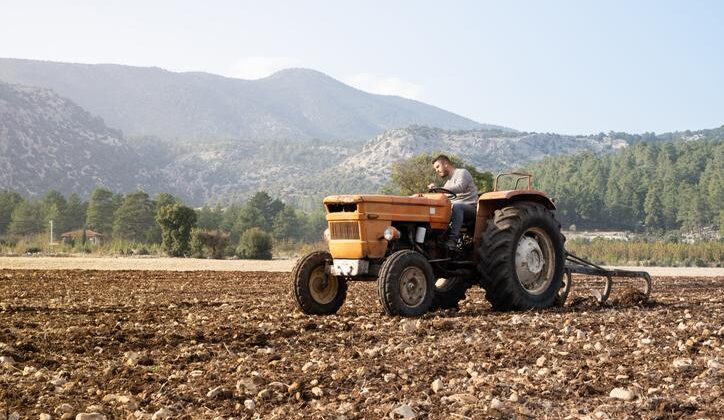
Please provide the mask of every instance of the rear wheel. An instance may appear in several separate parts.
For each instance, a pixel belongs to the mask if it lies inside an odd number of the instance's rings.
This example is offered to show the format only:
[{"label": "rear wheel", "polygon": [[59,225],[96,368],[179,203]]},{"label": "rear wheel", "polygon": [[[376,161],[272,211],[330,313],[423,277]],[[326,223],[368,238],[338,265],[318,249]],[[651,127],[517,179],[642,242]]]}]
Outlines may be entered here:
[{"label": "rear wheel", "polygon": [[560,225],[549,210],[537,203],[523,202],[496,211],[492,220],[489,220],[479,251],[479,269],[488,280],[485,285],[486,297],[496,310],[523,310],[537,308],[548,308],[554,305],[561,287],[564,270],[564,240],[560,232]]},{"label": "rear wheel", "polygon": [[431,307],[433,296],[434,275],[432,268],[424,256],[417,252],[409,250],[402,250],[394,253],[387,258],[381,266],[378,278],[378,294],[383,308],[388,315],[411,317],[419,316],[427,312]]},{"label": "rear wheel", "polygon": [[306,314],[326,315],[336,313],[342,305],[346,297],[347,283],[344,278],[328,274],[327,266],[333,259],[327,251],[315,251],[301,258],[294,267],[292,274],[293,293],[298,307]]},{"label": "rear wheel", "polygon": [[466,293],[471,284],[460,277],[451,277],[449,278],[441,278],[437,279],[434,285],[434,295],[431,310],[446,309],[459,309],[459,302],[465,299]]}]

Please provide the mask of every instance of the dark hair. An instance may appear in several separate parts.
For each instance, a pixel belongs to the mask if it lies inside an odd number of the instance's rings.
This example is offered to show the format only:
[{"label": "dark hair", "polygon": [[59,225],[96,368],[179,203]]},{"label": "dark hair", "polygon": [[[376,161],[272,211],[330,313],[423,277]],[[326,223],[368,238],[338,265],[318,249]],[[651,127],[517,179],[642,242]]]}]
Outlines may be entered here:
[{"label": "dark hair", "polygon": [[450,163],[452,163],[448,156],[444,155],[445,154],[441,154],[436,157],[435,158],[432,163],[434,164],[435,163],[439,161]]}]

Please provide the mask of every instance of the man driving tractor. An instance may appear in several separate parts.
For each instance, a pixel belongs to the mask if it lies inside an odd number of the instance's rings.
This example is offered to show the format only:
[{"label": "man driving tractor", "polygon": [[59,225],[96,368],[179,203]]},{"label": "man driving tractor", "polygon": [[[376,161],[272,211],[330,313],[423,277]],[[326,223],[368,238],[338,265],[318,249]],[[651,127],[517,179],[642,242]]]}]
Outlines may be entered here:
[{"label": "man driving tractor", "polygon": [[[446,155],[438,155],[433,162],[433,166],[438,176],[442,178],[447,178],[445,184],[441,187],[457,195],[450,199],[452,203],[452,210],[449,235],[445,246],[450,250],[456,250],[461,227],[464,223],[475,219],[478,199],[478,191],[470,172],[463,168],[456,168],[451,161]],[[436,187],[435,183],[430,183],[427,188],[432,189]]]},{"label": "man driving tractor", "polygon": [[[441,154],[432,161],[436,173],[446,180],[444,188],[428,185],[431,191],[407,196],[372,194],[330,195],[323,200],[328,226],[324,235],[329,249],[310,252],[299,259],[291,274],[292,291],[297,305],[305,314],[326,315],[337,313],[346,299],[348,281],[375,281],[381,306],[388,315],[411,317],[421,316],[431,310],[457,308],[471,286],[485,288],[485,297],[494,309],[499,311],[541,309],[563,304],[570,288],[570,276],[573,272],[607,277],[608,281],[599,301],[603,302],[610,291],[612,277],[637,277],[645,280],[644,294],[648,296],[651,286],[649,273],[620,270],[608,270],[567,253],[552,199],[544,192],[533,189],[532,175],[520,172],[499,174],[494,178],[492,190],[478,197],[471,172],[455,167],[447,156]],[[513,189],[498,189],[499,180],[507,177],[512,179]],[[474,228],[464,221],[475,216]]]}]

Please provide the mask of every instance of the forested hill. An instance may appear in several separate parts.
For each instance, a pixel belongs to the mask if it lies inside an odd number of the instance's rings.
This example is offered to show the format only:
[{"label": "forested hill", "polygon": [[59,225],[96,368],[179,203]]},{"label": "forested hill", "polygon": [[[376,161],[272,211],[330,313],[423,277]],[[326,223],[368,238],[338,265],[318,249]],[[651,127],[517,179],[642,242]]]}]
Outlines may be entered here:
[{"label": "forested hill", "polygon": [[673,142],[654,143],[642,142],[610,155],[601,156],[588,153],[584,154],[546,159],[525,169],[535,176],[535,186],[555,197],[559,217],[566,228],[573,224],[578,228],[610,228],[656,231],[676,230],[693,231],[714,227],[719,229],[724,222],[722,210],[724,199],[724,129],[720,128],[691,134],[683,133],[670,134]]}]

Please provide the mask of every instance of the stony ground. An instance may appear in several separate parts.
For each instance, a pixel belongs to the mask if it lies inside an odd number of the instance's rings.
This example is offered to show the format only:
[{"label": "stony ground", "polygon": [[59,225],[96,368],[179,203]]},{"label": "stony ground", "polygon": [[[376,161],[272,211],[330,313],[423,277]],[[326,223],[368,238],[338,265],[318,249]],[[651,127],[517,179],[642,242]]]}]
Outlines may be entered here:
[{"label": "stony ground", "polygon": [[582,287],[574,290],[565,308],[541,312],[493,313],[479,288],[471,290],[459,311],[437,312],[413,321],[383,316],[372,284],[352,283],[347,302],[336,317],[307,317],[297,311],[290,297],[287,274],[262,272],[76,271],[0,270],[0,418],[39,418],[43,413],[55,418],[93,418],[77,414],[96,412],[111,418],[373,418],[415,416],[419,418],[680,418],[724,418],[724,355],[721,348],[724,340],[724,278],[655,278],[653,301],[642,305],[627,288],[613,294],[609,305],[600,308]]},{"label": "stony ground", "polygon": [[[112,270],[201,271],[258,271],[291,272],[297,258],[266,260],[223,260],[187,258],[153,257],[149,256],[115,257],[81,255],[67,256],[0,256],[0,268],[11,269],[52,270]],[[616,266],[616,268],[638,271],[645,269],[653,276],[674,277],[717,277],[724,278],[724,268],[720,267],[632,267]]]}]

